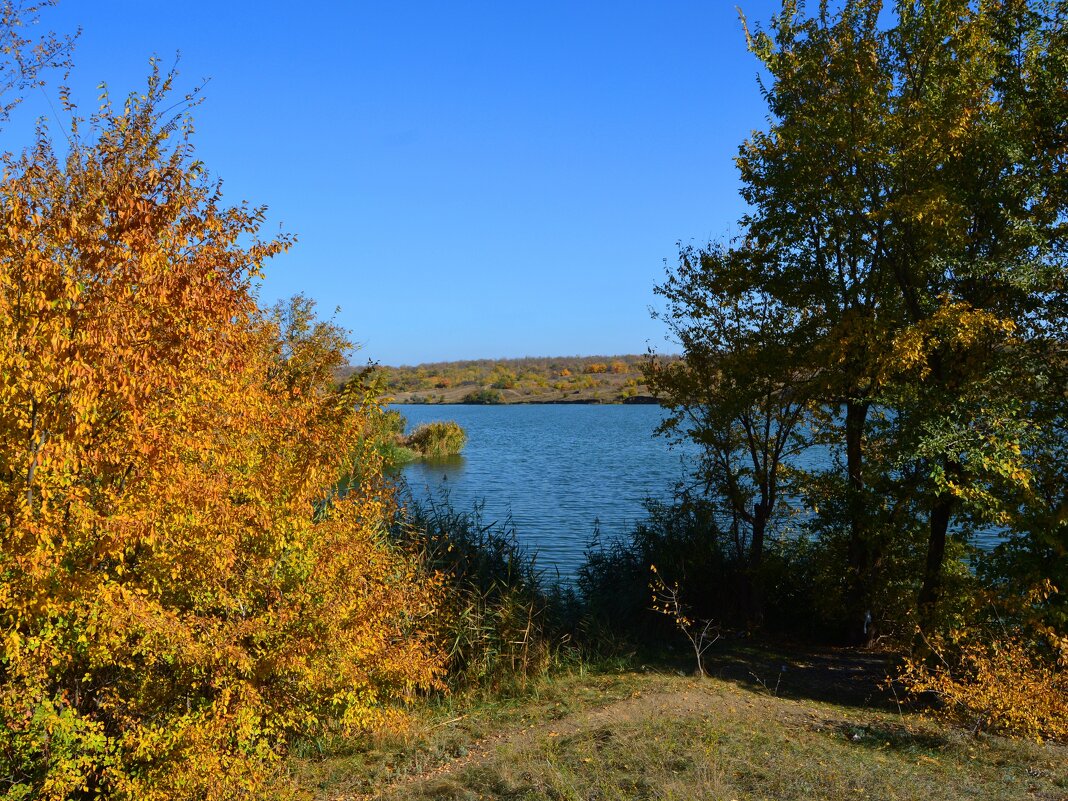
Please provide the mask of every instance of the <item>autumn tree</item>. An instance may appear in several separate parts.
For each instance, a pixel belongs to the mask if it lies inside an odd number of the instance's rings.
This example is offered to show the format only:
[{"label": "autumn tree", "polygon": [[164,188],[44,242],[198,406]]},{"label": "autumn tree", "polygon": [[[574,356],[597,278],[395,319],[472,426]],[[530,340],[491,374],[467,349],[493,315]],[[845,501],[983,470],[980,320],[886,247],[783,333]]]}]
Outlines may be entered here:
[{"label": "autumn tree", "polygon": [[4,0],[0,5],[0,123],[6,123],[15,107],[20,103],[26,90],[43,86],[43,77],[49,70],[69,68],[71,51],[77,34],[62,36],[46,30],[39,36],[33,36],[33,28],[38,24],[41,11],[55,4],[55,0],[25,3],[14,0]]},{"label": "autumn tree", "polygon": [[[252,287],[265,261],[291,243],[259,238],[263,209],[228,205],[192,154],[187,117],[165,118],[172,78],[154,70],[146,90],[73,125],[61,156],[41,129],[31,150],[5,159],[0,198],[0,766],[6,797],[176,799],[276,797],[283,792],[279,759],[290,737],[332,725],[350,729],[370,725],[390,714],[390,704],[435,681],[440,661],[420,624],[434,607],[434,590],[417,565],[387,544],[384,532],[391,514],[390,496],[360,441],[375,404],[357,380],[335,388],[331,375],[349,347],[336,328],[319,326],[305,301],[271,312],[258,309]],[[364,477],[345,493],[335,492],[339,475]]]},{"label": "autumn tree", "polygon": [[1008,525],[1016,513],[1003,501],[1026,491],[1031,479],[1025,455],[1034,441],[1051,433],[1037,410],[1049,388],[1063,384],[1062,352],[1065,340],[1065,213],[1068,208],[1065,179],[1068,139],[1064,126],[1068,85],[1068,7],[1062,2],[946,3],[945,8],[903,7],[885,59],[894,76],[903,76],[888,123],[901,175],[885,214],[894,236],[888,247],[893,284],[903,317],[890,352],[886,394],[898,410],[913,455],[928,477],[929,533],[924,575],[919,597],[921,619],[929,622],[939,599],[946,540],[954,516]]}]

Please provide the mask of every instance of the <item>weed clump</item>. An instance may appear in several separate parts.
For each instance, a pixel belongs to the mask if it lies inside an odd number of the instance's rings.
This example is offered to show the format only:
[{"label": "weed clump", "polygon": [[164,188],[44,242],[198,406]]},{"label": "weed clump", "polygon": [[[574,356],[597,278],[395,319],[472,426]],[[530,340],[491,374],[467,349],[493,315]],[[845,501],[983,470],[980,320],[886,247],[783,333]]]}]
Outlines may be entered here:
[{"label": "weed clump", "polygon": [[446,422],[434,422],[421,425],[403,439],[402,446],[425,458],[438,458],[456,455],[461,452],[466,443],[466,433],[460,425],[452,421]]}]

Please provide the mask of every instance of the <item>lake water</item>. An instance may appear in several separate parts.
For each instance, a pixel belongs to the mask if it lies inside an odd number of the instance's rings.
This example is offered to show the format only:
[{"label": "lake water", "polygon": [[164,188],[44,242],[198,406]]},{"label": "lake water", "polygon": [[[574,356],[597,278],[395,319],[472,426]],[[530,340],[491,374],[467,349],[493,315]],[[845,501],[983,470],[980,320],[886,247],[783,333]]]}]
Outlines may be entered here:
[{"label": "lake water", "polygon": [[[466,430],[468,439],[463,454],[446,460],[418,461],[405,466],[403,475],[416,500],[438,499],[445,490],[456,511],[471,511],[478,502],[484,502],[483,523],[504,522],[510,514],[520,543],[538,554],[538,564],[552,576],[573,577],[597,522],[605,538],[625,534],[635,522],[645,517],[644,499],[671,500],[675,485],[687,477],[687,460],[696,453],[694,445],[671,448],[665,439],[652,434],[665,413],[656,405],[396,405],[407,419],[409,431],[421,423],[453,419]],[[973,541],[981,548],[992,548],[1002,538],[998,530],[980,532]],[[820,459],[811,453],[807,460]]]},{"label": "lake water", "polygon": [[538,553],[538,565],[553,574],[558,569],[562,577],[571,576],[582,561],[584,550],[598,520],[604,536],[622,534],[644,515],[643,501],[649,497],[670,500],[675,484],[686,477],[686,449],[670,448],[665,438],[652,435],[665,413],[656,405],[396,405],[408,421],[409,430],[422,423],[438,420],[454,420],[466,430],[468,439],[463,455],[447,460],[419,461],[406,466],[403,473],[416,500],[435,498],[446,488],[456,510],[471,510],[476,502],[484,501],[483,522],[502,522],[511,514],[521,544]]}]

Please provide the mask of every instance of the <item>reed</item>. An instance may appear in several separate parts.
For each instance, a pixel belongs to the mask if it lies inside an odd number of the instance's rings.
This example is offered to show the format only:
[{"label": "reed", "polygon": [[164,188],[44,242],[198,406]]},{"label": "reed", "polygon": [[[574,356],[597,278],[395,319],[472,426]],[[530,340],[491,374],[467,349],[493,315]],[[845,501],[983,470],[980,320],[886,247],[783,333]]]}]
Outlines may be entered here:
[{"label": "reed", "polygon": [[394,526],[393,537],[404,546],[417,552],[428,570],[439,574],[445,586],[443,611],[439,619],[439,634],[449,656],[448,682],[453,689],[483,688],[498,691],[524,687],[530,679],[546,674],[555,663],[567,658],[569,638],[560,624],[562,595],[556,588],[547,586],[534,556],[520,547],[512,521],[484,522],[480,504],[468,512],[455,510],[446,496],[436,501],[407,505]]}]

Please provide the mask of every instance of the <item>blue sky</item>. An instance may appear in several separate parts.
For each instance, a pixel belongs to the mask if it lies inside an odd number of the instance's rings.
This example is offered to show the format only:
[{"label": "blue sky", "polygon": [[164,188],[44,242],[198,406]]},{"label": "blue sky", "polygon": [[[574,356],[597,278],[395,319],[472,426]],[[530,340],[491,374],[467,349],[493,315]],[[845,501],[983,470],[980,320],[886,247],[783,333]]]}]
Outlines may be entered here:
[{"label": "blue sky", "polygon": [[[265,303],[300,292],[310,295],[363,345],[353,360],[400,364],[468,358],[643,352],[649,346],[672,351],[648,311],[667,262],[674,263],[678,241],[702,243],[730,235],[742,208],[733,158],[748,132],[765,125],[765,111],[756,82],[757,62],[747,51],[734,3],[720,0],[645,2],[215,2],[151,3],[122,0],[61,0],[41,21],[61,33],[81,27],[71,84],[82,110],[92,109],[101,80],[117,97],[142,87],[153,53],[168,65],[179,51],[180,88],[188,90],[208,78],[204,103],[195,110],[197,155],[223,183],[227,199],[268,205],[268,232],[281,226],[299,238],[295,249],[271,262],[259,293]],[[54,84],[30,98],[7,135],[56,104]],[[741,1],[750,21],[767,21],[780,5],[774,0]]]}]

